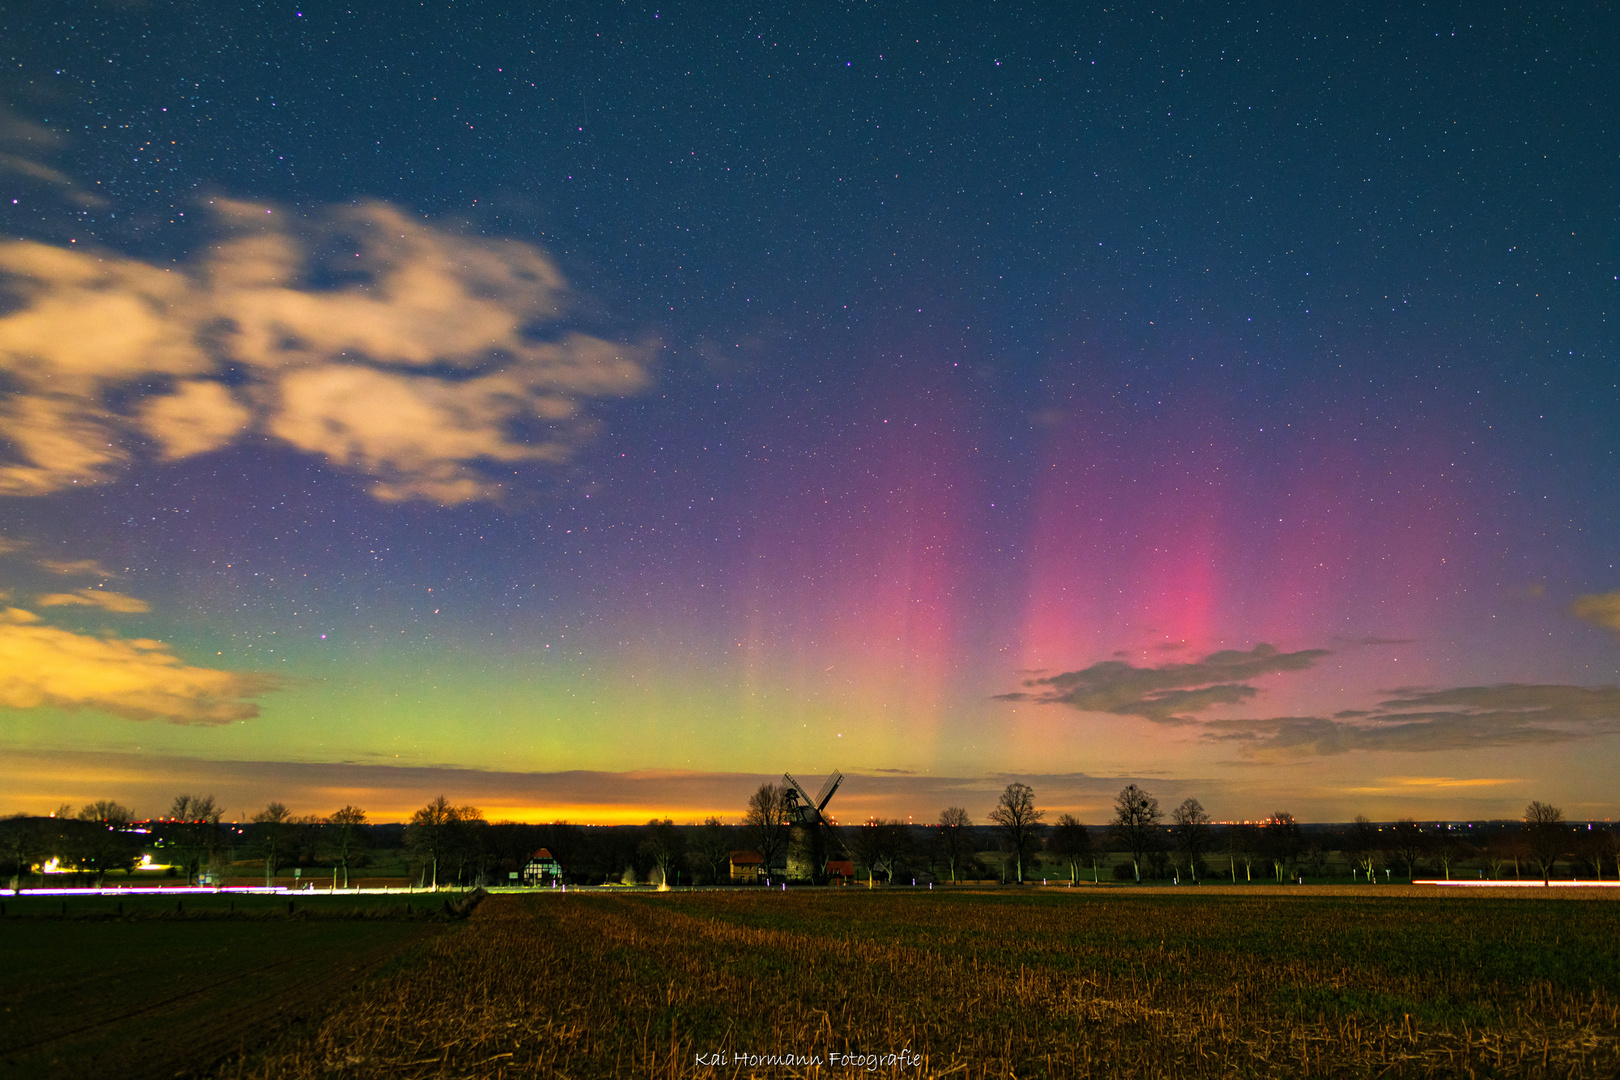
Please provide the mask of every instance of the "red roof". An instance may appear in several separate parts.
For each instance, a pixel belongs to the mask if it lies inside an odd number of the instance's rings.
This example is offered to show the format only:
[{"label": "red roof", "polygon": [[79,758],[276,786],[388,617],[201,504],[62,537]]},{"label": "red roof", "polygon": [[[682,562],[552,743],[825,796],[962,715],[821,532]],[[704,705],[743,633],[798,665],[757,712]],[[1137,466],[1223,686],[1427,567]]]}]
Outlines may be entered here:
[{"label": "red roof", "polygon": [[532,859],[543,860],[550,860],[554,861],[554,857],[551,854],[548,849],[542,847],[535,852],[531,857]]},{"label": "red roof", "polygon": [[758,852],[746,850],[740,850],[730,852],[730,860],[733,865],[746,865],[763,864],[764,860],[763,856]]},{"label": "red roof", "polygon": [[844,860],[831,860],[826,864],[828,875],[854,877],[854,865],[852,861]]}]

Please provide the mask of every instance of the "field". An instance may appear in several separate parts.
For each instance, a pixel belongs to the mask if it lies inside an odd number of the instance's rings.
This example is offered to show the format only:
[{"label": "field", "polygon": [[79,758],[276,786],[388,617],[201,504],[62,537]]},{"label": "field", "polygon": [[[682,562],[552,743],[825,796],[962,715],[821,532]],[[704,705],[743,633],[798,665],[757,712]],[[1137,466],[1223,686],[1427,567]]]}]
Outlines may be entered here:
[{"label": "field", "polygon": [[105,897],[28,897],[4,896],[4,917],[0,919],[0,1077],[167,1077],[212,1063],[285,1027],[314,1019],[340,994],[449,923],[441,909],[424,907],[422,897],[407,911],[408,899],[332,898],[289,898],[208,895]]},{"label": "field", "polygon": [[835,890],[495,895],[421,954],[342,1002],[320,1022],[222,1067],[220,1078],[342,1077],[1125,1076],[1153,1077],[1304,1076],[1613,1076],[1620,1068],[1620,906],[1606,896],[1451,894],[1439,889],[1257,889]]}]

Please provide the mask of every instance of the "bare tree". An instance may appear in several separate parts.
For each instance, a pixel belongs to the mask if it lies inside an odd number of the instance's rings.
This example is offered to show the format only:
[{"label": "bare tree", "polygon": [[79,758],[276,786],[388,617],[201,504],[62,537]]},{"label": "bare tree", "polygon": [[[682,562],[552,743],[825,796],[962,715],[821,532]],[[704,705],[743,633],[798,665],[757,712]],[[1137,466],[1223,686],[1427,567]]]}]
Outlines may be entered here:
[{"label": "bare tree", "polygon": [[869,888],[875,887],[875,871],[881,865],[883,857],[883,845],[881,829],[885,822],[881,819],[873,818],[845,832],[850,853],[857,865],[867,870]]},{"label": "bare tree", "polygon": [[218,842],[218,827],[222,812],[211,794],[207,796],[181,795],[174,799],[169,816],[171,820],[163,831],[173,846],[173,850],[186,874],[188,886],[193,884],[203,860],[214,852]]},{"label": "bare tree", "polygon": [[730,839],[726,827],[718,817],[710,816],[698,830],[692,849],[692,860],[704,872],[711,883],[718,884],[726,880],[730,848]]},{"label": "bare tree", "polygon": [[1304,843],[1300,827],[1292,814],[1284,811],[1276,811],[1268,817],[1261,835],[1267,856],[1273,865],[1275,880],[1282,881],[1285,871],[1290,871],[1303,851]]},{"label": "bare tree", "polygon": [[763,859],[763,874],[768,878],[779,857],[786,852],[791,826],[785,819],[787,804],[785,787],[766,783],[761,785],[750,798],[744,818],[745,831]]},{"label": "bare tree", "polygon": [[1083,824],[1071,814],[1066,813],[1060,817],[1047,842],[1048,850],[1059,857],[1070,869],[1072,885],[1077,881],[1079,868],[1090,860],[1093,853],[1092,839],[1089,832]]},{"label": "bare tree", "polygon": [[449,854],[453,840],[452,831],[457,818],[457,809],[442,794],[414,813],[406,829],[406,846],[431,870],[431,887],[436,890],[439,865]]},{"label": "bare tree", "polygon": [[1614,860],[1616,854],[1620,849],[1617,845],[1615,836],[1606,826],[1589,824],[1586,828],[1577,830],[1576,835],[1577,847],[1582,858],[1598,880],[1603,880],[1605,864]]},{"label": "bare tree", "polygon": [[482,810],[469,804],[452,808],[449,830],[449,859],[454,861],[456,869],[455,881],[459,885],[467,885],[467,870],[470,863],[472,869],[472,884],[481,885],[489,858],[488,835],[489,825]]},{"label": "bare tree", "polygon": [[1131,856],[1136,882],[1141,882],[1141,863],[1148,853],[1156,849],[1159,840],[1158,829],[1161,816],[1158,800],[1133,782],[1121,790],[1115,801],[1115,815],[1111,830],[1114,841]]},{"label": "bare tree", "polygon": [[281,864],[297,867],[314,866],[322,857],[324,819],[319,814],[305,814],[291,819],[287,842]]},{"label": "bare tree", "polygon": [[138,846],[127,831],[133,816],[129,809],[114,801],[103,800],[85,805],[77,814],[79,821],[86,823],[79,842],[78,864],[94,873],[96,886],[101,886],[109,870],[122,869],[128,876],[138,858]]},{"label": "bare tree", "polygon": [[907,872],[908,867],[914,867],[915,845],[912,827],[898,818],[885,823],[883,830],[883,838],[885,865],[891,881],[897,880]]},{"label": "bare tree", "polygon": [[351,805],[345,805],[333,814],[328,820],[333,855],[341,868],[344,888],[349,888],[349,873],[351,862],[357,858],[363,849],[364,834],[362,830],[366,823],[366,812],[361,808]]},{"label": "bare tree", "polygon": [[1460,837],[1449,831],[1440,831],[1431,837],[1429,850],[1433,857],[1440,865],[1444,879],[1450,881],[1450,867],[1455,863],[1461,864],[1476,854],[1476,849]]},{"label": "bare tree", "polygon": [[1187,860],[1192,880],[1197,881],[1199,864],[1203,853],[1208,849],[1211,818],[1195,798],[1189,797],[1172,812],[1177,844]]},{"label": "bare tree", "polygon": [[266,887],[273,885],[285,846],[285,833],[292,817],[288,808],[280,802],[270,802],[265,809],[253,815],[252,820],[257,827],[255,831],[255,840],[264,859]]},{"label": "bare tree", "polygon": [[857,862],[867,870],[869,887],[874,887],[876,870],[884,870],[892,880],[898,864],[909,845],[909,836],[903,822],[874,818],[846,833],[850,840],[851,853]]},{"label": "bare tree", "polygon": [[1430,839],[1413,819],[1403,818],[1396,821],[1389,833],[1389,849],[1398,861],[1406,866],[1408,881],[1415,879],[1418,864],[1431,847]]},{"label": "bare tree", "polygon": [[1507,863],[1517,861],[1513,843],[1517,838],[1495,834],[1489,836],[1479,848],[1479,860],[1488,876],[1495,881],[1502,878]]},{"label": "bare tree", "polygon": [[1305,870],[1315,877],[1322,877],[1327,875],[1329,865],[1332,839],[1319,836],[1314,838],[1307,839],[1300,860]]},{"label": "bare tree", "polygon": [[1345,841],[1347,853],[1350,857],[1354,866],[1365,874],[1369,882],[1375,882],[1377,858],[1380,847],[1378,827],[1363,815],[1357,815],[1353,821]]},{"label": "bare tree", "polygon": [[996,807],[989,814],[989,820],[1000,828],[1005,845],[1012,851],[1016,861],[1018,883],[1023,883],[1023,867],[1025,854],[1033,849],[1038,825],[1045,812],[1035,808],[1033,789],[1019,781],[1007,785],[999,799]]},{"label": "bare tree", "polygon": [[120,826],[127,826],[133,818],[133,812],[128,808],[112,800],[99,800],[88,804],[81,808],[77,815],[80,820],[100,822]]},{"label": "bare tree", "polygon": [[940,850],[947,864],[952,882],[956,882],[964,860],[970,854],[968,830],[972,823],[967,811],[959,807],[950,807],[941,812],[938,822]]},{"label": "bare tree", "polygon": [[639,846],[640,852],[649,857],[657,870],[661,885],[670,885],[671,868],[676,866],[684,854],[686,846],[685,836],[677,829],[671,819],[659,820],[655,818],[647,823],[646,832]]},{"label": "bare tree", "polygon": [[1260,845],[1257,827],[1248,823],[1239,823],[1228,826],[1225,831],[1226,847],[1229,858],[1230,871],[1233,882],[1237,882],[1236,867],[1237,862],[1243,862],[1245,867],[1245,881],[1252,881],[1252,866],[1257,856]]},{"label": "bare tree", "polygon": [[1526,807],[1524,835],[1532,859],[1541,870],[1545,886],[1550,884],[1551,871],[1560,856],[1565,854],[1569,838],[1561,809],[1538,801],[1533,801]]}]

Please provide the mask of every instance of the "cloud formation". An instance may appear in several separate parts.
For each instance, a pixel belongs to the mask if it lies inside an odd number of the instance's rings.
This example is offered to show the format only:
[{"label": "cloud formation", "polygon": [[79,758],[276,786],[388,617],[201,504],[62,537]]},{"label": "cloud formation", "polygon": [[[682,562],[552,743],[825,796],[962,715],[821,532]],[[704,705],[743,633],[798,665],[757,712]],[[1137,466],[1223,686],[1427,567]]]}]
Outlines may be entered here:
[{"label": "cloud formation", "polygon": [[139,598],[116,592],[88,588],[69,593],[56,593],[39,596],[36,601],[41,607],[60,606],[92,606],[118,613],[142,613],[150,610],[150,605]]},{"label": "cloud formation", "polygon": [[0,321],[0,371],[13,389],[0,402],[0,425],[9,454],[0,461],[0,494],[35,495],[112,478],[143,438],[168,460],[217,450],[256,430],[375,478],[373,494],[389,500],[420,498],[450,504],[499,497],[496,466],[565,460],[596,430],[584,407],[591,399],[635,393],[647,385],[649,350],[578,333],[547,335],[569,305],[566,283],[547,255],[529,244],[472,238],[423,224],[390,205],[373,201],[298,220],[273,206],[216,199],[212,204],[221,241],[189,266],[162,267],[115,254],[22,241],[0,243],[0,277],[17,303]]},{"label": "cloud formation", "polygon": [[109,570],[93,559],[70,560],[59,560],[42,558],[34,560],[37,565],[51,572],[64,576],[82,576],[86,575],[102,578],[108,578],[117,576],[113,571]]},{"label": "cloud formation", "polygon": [[1576,599],[1572,607],[1572,613],[1577,617],[1592,623],[1620,632],[1620,591],[1607,593],[1582,596]]},{"label": "cloud formation", "polygon": [[1120,660],[1103,661],[1082,670],[1024,680],[1026,690],[996,696],[1001,700],[1067,705],[1083,711],[1142,717],[1158,723],[1189,724],[1197,722],[1189,715],[1220,705],[1240,704],[1260,693],[1248,681],[1268,674],[1306,670],[1328,654],[1328,650],[1315,649],[1284,653],[1263,642],[1249,651],[1222,650],[1190,663],[1171,663],[1155,667],[1138,667]]},{"label": "cloud formation", "polygon": [[90,708],[135,720],[161,719],[175,724],[216,725],[257,717],[260,709],[249,699],[278,688],[279,681],[272,675],[223,671],[186,665],[161,641],[80,634],[46,625],[34,613],[14,607],[0,611],[0,707],[17,708],[56,707],[70,709]]},{"label": "cloud formation", "polygon": [[1408,692],[1380,703],[1369,711],[1339,713],[1339,718],[1299,717],[1205,721],[1205,738],[1239,745],[1247,756],[1329,756],[1355,751],[1450,751],[1526,745],[1544,745],[1620,733],[1620,686],[1585,687],[1566,685],[1502,684],[1494,686]]},{"label": "cloud formation", "polygon": [[39,555],[34,545],[26,540],[16,540],[0,536],[0,557],[15,556],[23,561],[58,575],[67,576],[91,576],[104,579],[118,576],[93,559],[68,560],[47,558]]},{"label": "cloud formation", "polygon": [[1260,693],[1249,681],[1272,673],[1306,671],[1329,652],[1318,648],[1286,653],[1264,643],[1249,651],[1219,651],[1194,662],[1140,668],[1119,660],[1100,662],[1082,670],[1047,676],[1029,671],[1024,690],[997,696],[997,700],[1066,705],[1083,711],[1128,716],[1194,729],[1201,739],[1234,747],[1244,756],[1254,758],[1326,757],[1357,751],[1433,752],[1558,743],[1620,733],[1620,687],[1522,684],[1391,691],[1389,698],[1367,708],[1345,709],[1326,716],[1208,718],[1195,715],[1222,706],[1242,705]]},{"label": "cloud formation", "polygon": [[37,159],[60,149],[67,141],[51,129],[23,119],[5,107],[0,105],[0,174],[21,177],[53,188],[78,205],[96,207],[106,205],[105,199],[77,189],[70,177]]}]

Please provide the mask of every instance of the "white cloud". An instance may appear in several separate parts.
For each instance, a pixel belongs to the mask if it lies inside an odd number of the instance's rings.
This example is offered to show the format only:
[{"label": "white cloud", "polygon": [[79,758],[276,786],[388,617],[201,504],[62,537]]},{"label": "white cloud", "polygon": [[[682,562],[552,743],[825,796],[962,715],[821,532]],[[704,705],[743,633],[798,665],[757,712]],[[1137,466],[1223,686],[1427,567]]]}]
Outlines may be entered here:
[{"label": "white cloud", "polygon": [[[565,460],[595,430],[584,409],[590,398],[634,393],[648,384],[647,350],[577,333],[545,341],[536,330],[562,317],[567,286],[554,264],[532,244],[467,237],[416,222],[392,206],[375,202],[330,210],[311,220],[296,219],[272,206],[214,200],[223,240],[190,267],[164,268],[120,256],[19,241],[0,245],[0,274],[21,303],[0,320],[0,367],[19,388],[0,403],[10,460],[0,462],[0,494],[39,494],[108,479],[129,459],[129,438],[144,434],[170,460],[216,450],[257,429],[375,478],[377,497],[455,503],[497,496],[489,466]],[[135,402],[119,413],[108,405],[115,397]]]},{"label": "white cloud", "polygon": [[[208,262],[211,287],[234,325],[229,348],[237,357],[268,368],[295,365],[352,353],[379,363],[418,366],[446,363],[464,367],[482,365],[491,350],[501,350],[522,361],[536,357],[542,349],[525,339],[524,328],[534,320],[552,320],[561,315],[566,288],[561,274],[543,253],[528,244],[470,239],[421,225],[387,204],[372,202],[332,211],[311,236],[299,238],[281,230],[280,217],[255,204],[223,203],[223,215],[241,235],[220,246]],[[327,250],[319,269],[357,279],[351,284],[322,292],[300,287],[313,245]]]},{"label": "white cloud", "polygon": [[143,430],[160,444],[164,458],[171,459],[184,458],[224,447],[252,426],[253,412],[233,397],[227,388],[216,382],[192,380],[180,383],[175,392],[146,399],[138,414],[138,423]]},{"label": "white cloud", "polygon": [[487,497],[486,484],[464,463],[474,460],[557,460],[567,456],[567,445],[515,443],[506,438],[502,425],[520,410],[532,410],[539,403],[494,392],[486,379],[458,382],[429,380],[363,368],[329,366],[291,374],[281,381],[282,405],[270,425],[271,432],[293,445],[383,478],[372,490],[381,498],[392,499],[424,494],[442,503],[459,503]]},{"label": "white cloud", "polygon": [[26,304],[0,320],[0,355],[9,369],[26,379],[47,377],[73,391],[86,390],[98,382],[159,374],[193,374],[211,369],[212,360],[195,339],[196,316],[205,301],[184,273],[117,256],[54,247],[36,242],[20,241],[0,244],[0,266]]},{"label": "white cloud", "polygon": [[11,445],[16,461],[0,465],[0,495],[39,495],[80,483],[89,484],[105,481],[112,467],[123,464],[128,455],[115,441],[117,434],[103,412],[85,397],[55,394],[43,389],[31,393],[25,390],[0,403],[0,438]]}]

